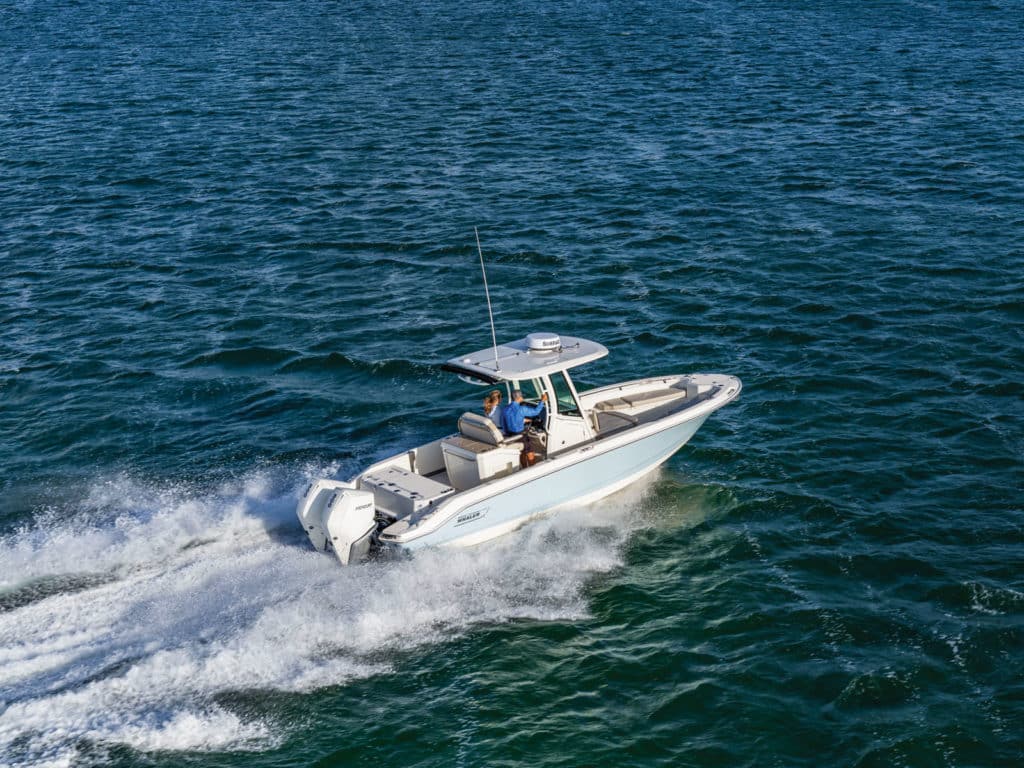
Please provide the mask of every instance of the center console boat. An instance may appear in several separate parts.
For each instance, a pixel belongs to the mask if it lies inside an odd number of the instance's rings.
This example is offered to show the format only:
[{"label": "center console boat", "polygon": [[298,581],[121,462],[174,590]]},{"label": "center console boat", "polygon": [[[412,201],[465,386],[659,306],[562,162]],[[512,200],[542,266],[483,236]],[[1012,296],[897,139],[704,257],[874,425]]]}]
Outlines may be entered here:
[{"label": "center console boat", "polygon": [[296,512],[315,549],[333,551],[343,565],[359,562],[382,550],[413,550],[425,546],[478,544],[516,529],[531,518],[564,506],[588,503],[619,490],[658,467],[683,446],[711,414],[738,396],[742,385],[737,377],[719,374],[675,374],[634,380],[579,392],[568,371],[606,356],[609,350],[597,342],[549,333],[533,333],[522,339],[450,359],[440,367],[469,382],[522,390],[526,398],[536,403],[547,394],[545,413],[537,418],[547,439],[535,464],[522,466],[523,436],[506,437],[487,416],[467,411],[457,421],[458,432],[396,454],[365,469],[350,481],[319,479],[307,487]]}]

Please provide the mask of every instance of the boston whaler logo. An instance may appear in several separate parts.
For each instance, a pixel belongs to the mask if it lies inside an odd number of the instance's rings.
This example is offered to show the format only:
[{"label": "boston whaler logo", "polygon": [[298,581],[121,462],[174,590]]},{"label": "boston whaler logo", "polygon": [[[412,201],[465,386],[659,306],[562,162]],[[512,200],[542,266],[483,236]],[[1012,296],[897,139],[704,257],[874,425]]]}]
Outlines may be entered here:
[{"label": "boston whaler logo", "polygon": [[477,519],[485,515],[489,509],[485,507],[477,510],[468,511],[458,516],[455,525],[455,527],[459,526]]}]

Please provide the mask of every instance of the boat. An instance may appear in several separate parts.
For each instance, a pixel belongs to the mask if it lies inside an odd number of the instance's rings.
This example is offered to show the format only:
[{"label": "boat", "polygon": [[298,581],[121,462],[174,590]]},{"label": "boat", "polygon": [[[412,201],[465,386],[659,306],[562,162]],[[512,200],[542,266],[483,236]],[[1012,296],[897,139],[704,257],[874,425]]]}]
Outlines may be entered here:
[{"label": "boat", "polygon": [[687,443],[709,416],[739,395],[743,384],[735,376],[719,374],[676,374],[647,377],[578,392],[569,371],[607,356],[609,350],[595,341],[552,333],[541,332],[449,360],[440,367],[466,382],[521,390],[527,404],[547,404],[533,420],[531,441],[539,444],[535,464],[523,460],[523,435],[505,436],[491,419],[478,412],[464,412],[458,419],[456,432],[374,463],[350,480],[317,479],[308,486],[296,507],[299,520],[316,550],[332,551],[343,565],[361,562],[378,554],[439,546],[473,546],[510,532],[532,519],[570,505],[586,505],[623,488],[657,468]]}]

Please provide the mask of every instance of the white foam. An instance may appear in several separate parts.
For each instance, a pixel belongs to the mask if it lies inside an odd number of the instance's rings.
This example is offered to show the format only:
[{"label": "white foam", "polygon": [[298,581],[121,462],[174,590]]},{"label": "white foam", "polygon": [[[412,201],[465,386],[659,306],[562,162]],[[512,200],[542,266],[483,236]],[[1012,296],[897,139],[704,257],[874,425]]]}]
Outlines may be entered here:
[{"label": "white foam", "polygon": [[95,485],[79,510],[47,513],[33,526],[0,539],[0,568],[8,594],[55,577],[101,574],[102,582],[59,592],[0,614],[0,752],[28,766],[74,762],[76,742],[126,744],[140,750],[241,750],[266,748],[282,735],[280,726],[240,716],[217,702],[219,694],[242,690],[306,691],[388,671],[387,653],[447,640],[475,625],[519,618],[573,619],[587,615],[586,578],[621,564],[621,545],[633,524],[636,489],[595,507],[563,512],[488,545],[468,550],[424,551],[411,560],[342,569],[333,558],[313,551],[292,518],[298,490],[306,478],[257,475],[204,496],[182,488],[156,489],[125,477]]},{"label": "white foam", "polygon": [[228,484],[209,497],[197,498],[178,487],[153,488],[124,477],[99,483],[90,488],[70,518],[67,510],[51,510],[39,517],[35,526],[0,539],[0,588],[7,589],[41,578],[72,574],[105,573],[117,568],[136,565],[151,565],[175,554],[192,542],[218,538],[229,532],[234,536],[258,536],[266,522],[280,522],[288,511],[286,499],[268,499],[269,477],[257,473],[238,484]]}]

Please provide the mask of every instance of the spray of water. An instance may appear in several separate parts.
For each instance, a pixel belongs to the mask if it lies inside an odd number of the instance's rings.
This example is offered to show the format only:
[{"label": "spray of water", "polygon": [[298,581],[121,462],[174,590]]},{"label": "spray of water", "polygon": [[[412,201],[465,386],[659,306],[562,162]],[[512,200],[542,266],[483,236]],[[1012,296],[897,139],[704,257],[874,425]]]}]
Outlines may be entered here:
[{"label": "spray of water", "polygon": [[387,653],[446,641],[476,625],[515,619],[570,620],[587,615],[586,580],[621,564],[621,545],[634,525],[645,485],[590,508],[563,511],[490,544],[467,550],[424,551],[410,560],[347,568],[310,548],[293,516],[299,482],[255,475],[215,493],[153,487],[124,478],[96,484],[78,508],[41,514],[32,526],[0,537],[0,753],[23,765],[59,765],[74,762],[77,743],[128,745],[139,750],[244,750],[268,748],[282,733],[281,726],[238,714],[218,702],[219,695],[238,690],[304,691],[388,672]]}]

